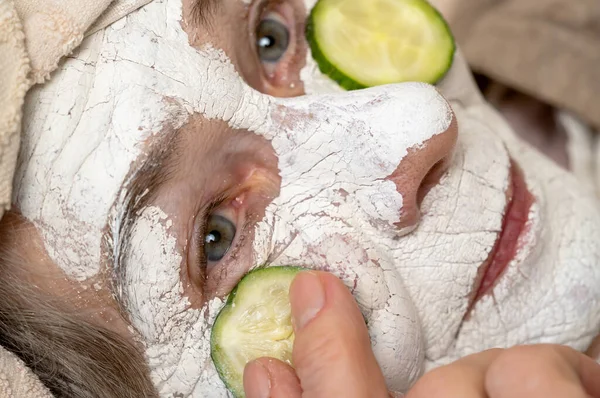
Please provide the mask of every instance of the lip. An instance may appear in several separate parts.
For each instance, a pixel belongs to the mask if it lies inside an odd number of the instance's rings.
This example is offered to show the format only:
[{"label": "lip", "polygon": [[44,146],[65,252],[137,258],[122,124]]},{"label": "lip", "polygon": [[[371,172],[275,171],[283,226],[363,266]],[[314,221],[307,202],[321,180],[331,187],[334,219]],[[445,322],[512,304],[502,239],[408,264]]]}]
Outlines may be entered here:
[{"label": "lip", "polygon": [[510,183],[506,193],[508,198],[504,214],[502,228],[488,258],[479,268],[478,273],[471,296],[472,296],[465,316],[466,318],[477,301],[490,292],[504,273],[507,267],[519,251],[519,244],[520,238],[527,230],[530,209],[534,201],[534,197],[530,192],[526,184],[523,172],[517,163],[511,159],[510,168]]}]

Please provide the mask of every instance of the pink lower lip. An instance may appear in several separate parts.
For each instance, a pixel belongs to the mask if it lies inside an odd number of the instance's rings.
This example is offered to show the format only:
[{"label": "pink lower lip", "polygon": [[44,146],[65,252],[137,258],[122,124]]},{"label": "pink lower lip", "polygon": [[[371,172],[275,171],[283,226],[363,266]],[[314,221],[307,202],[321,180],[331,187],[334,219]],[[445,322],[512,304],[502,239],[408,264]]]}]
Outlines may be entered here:
[{"label": "pink lower lip", "polygon": [[518,246],[519,238],[526,229],[530,208],[534,201],[533,195],[528,191],[522,170],[515,162],[511,161],[511,167],[510,174],[511,178],[510,185],[508,192],[509,200],[507,204],[501,232],[487,260],[480,268],[480,272],[484,274],[478,278],[479,284],[476,288],[476,293],[471,303],[470,307],[491,290],[505,270],[508,265],[518,252]]}]

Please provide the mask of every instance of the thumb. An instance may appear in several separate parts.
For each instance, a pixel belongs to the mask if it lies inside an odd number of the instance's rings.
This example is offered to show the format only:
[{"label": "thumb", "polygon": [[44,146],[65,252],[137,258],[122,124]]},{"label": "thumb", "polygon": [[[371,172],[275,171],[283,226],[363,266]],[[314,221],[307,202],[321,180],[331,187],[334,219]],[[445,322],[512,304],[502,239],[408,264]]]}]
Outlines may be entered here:
[{"label": "thumb", "polygon": [[354,298],[340,280],[327,272],[301,272],[294,280],[289,292],[295,335],[293,361],[295,370],[283,362],[270,358],[262,358],[251,362],[246,366],[244,374],[244,386],[247,398],[308,398],[331,397],[366,398],[401,397],[401,395],[388,394],[383,376],[372,352],[366,326]]},{"label": "thumb", "polygon": [[323,272],[303,272],[296,277],[290,288],[290,298],[295,335],[292,361],[303,392],[303,397],[309,398],[328,397],[385,398],[389,397],[384,378],[372,351],[369,336],[364,320],[352,295],[339,279],[331,274]]}]

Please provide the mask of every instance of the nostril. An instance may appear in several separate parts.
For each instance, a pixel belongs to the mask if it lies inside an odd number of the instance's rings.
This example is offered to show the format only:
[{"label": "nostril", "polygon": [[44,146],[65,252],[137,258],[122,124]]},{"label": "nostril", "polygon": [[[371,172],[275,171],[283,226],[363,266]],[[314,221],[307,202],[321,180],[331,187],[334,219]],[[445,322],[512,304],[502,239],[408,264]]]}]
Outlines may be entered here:
[{"label": "nostril", "polygon": [[395,224],[402,232],[409,231],[415,228],[419,222],[421,215],[421,206],[424,199],[431,189],[437,185],[442,177],[449,168],[451,161],[454,147],[457,140],[457,125],[454,118],[452,123],[446,131],[429,139],[418,146],[410,149],[395,171],[388,178],[395,183],[398,191],[402,196],[403,202],[400,214],[400,222]]},{"label": "nostril", "polygon": [[416,200],[417,206],[420,209],[423,201],[425,197],[433,187],[437,185],[442,177],[448,169],[448,157],[446,157],[434,164],[426,174],[417,190]]}]

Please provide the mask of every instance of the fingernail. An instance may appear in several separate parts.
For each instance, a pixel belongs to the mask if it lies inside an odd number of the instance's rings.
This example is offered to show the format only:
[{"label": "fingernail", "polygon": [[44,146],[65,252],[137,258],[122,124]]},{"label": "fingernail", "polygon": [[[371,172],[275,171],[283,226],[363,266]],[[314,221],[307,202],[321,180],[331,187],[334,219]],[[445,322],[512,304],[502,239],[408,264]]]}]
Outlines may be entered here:
[{"label": "fingernail", "polygon": [[312,272],[301,272],[295,279],[290,292],[290,297],[292,305],[292,310],[294,330],[297,331],[305,327],[320,311],[323,307],[325,302],[325,295],[324,288],[318,275]]},{"label": "fingernail", "polygon": [[246,396],[248,398],[269,398],[271,385],[269,372],[260,362],[256,361],[246,366],[247,368],[244,374],[244,384]]}]

